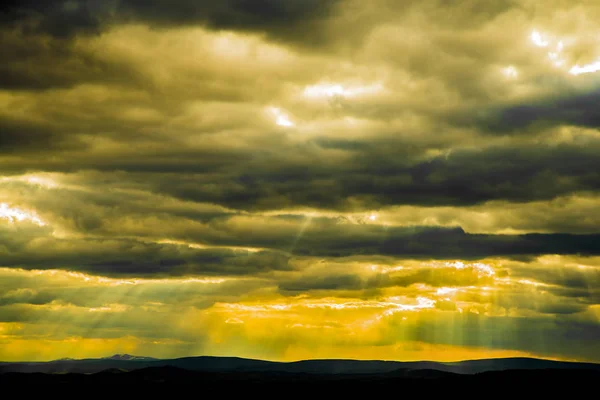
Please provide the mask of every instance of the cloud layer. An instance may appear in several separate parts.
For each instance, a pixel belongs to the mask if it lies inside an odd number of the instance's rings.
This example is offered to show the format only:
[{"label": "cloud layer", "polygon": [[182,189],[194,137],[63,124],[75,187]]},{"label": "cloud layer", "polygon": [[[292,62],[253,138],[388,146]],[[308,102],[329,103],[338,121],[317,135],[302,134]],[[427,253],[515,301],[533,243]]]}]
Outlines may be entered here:
[{"label": "cloud layer", "polygon": [[445,360],[510,355],[600,361],[600,229],[600,149],[598,7],[595,1],[520,1],[476,2],[360,0],[94,1],[6,1],[0,8],[0,182],[0,360],[100,356],[116,351],[168,357],[211,353],[274,359],[329,357]]}]

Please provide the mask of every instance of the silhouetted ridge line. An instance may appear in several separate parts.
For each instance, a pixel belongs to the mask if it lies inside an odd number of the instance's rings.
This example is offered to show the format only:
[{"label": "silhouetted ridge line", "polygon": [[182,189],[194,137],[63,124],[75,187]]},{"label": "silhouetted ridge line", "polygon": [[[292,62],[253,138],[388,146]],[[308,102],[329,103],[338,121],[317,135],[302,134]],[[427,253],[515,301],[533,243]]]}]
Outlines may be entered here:
[{"label": "silhouetted ridge line", "polygon": [[36,372],[60,374],[71,373],[79,373],[90,374],[108,370],[132,371],[152,367],[173,367],[191,371],[212,372],[245,372],[311,374],[331,375],[342,374],[383,374],[398,371],[435,371],[458,374],[474,374],[489,371],[518,370],[567,369],[600,371],[600,364],[568,362],[529,358],[505,358],[448,362],[420,361],[408,362],[369,360],[370,361],[335,359],[305,360],[292,362],[279,362],[233,357],[217,357],[211,356],[187,357],[165,360],[125,355],[117,355],[108,358],[73,360],[58,360],[46,362],[0,363],[0,373],[15,372],[32,373]]}]

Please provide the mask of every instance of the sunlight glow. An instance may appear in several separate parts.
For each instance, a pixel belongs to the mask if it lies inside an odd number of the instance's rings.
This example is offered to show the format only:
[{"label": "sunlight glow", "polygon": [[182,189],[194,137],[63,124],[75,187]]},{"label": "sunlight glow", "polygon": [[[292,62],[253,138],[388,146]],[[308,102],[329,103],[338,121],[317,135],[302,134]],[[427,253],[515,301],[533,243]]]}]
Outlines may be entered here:
[{"label": "sunlight glow", "polygon": [[165,239],[161,239],[156,241],[155,243],[162,244],[168,244],[182,246],[186,246],[193,249],[229,249],[234,250],[245,251],[251,253],[256,253],[264,250],[264,248],[251,247],[239,246],[229,246],[207,245],[198,243],[194,243],[178,240]]},{"label": "sunlight glow", "polygon": [[0,203],[0,219],[5,219],[9,221],[9,223],[28,221],[38,225],[38,226],[42,226],[47,225],[33,212],[32,212],[10,207],[7,203]]},{"label": "sunlight glow", "polygon": [[547,47],[549,43],[548,41],[543,39],[541,34],[537,31],[533,31],[530,37],[532,41],[536,46],[541,47]]},{"label": "sunlight glow", "polygon": [[106,305],[99,307],[93,307],[88,309],[87,311],[90,312],[103,313],[108,312],[112,312],[117,313],[126,311],[131,309],[133,307],[121,304],[109,304],[111,305]]},{"label": "sunlight glow", "polygon": [[458,290],[457,288],[443,287],[437,289],[436,294],[441,296],[455,294]]},{"label": "sunlight glow", "polygon": [[503,69],[503,71],[504,75],[508,78],[516,78],[518,77],[518,73],[517,69],[513,66],[512,65]]},{"label": "sunlight glow", "polygon": [[340,84],[321,83],[321,84],[312,85],[305,88],[304,92],[304,96],[311,98],[320,97],[332,97],[336,96],[347,97],[352,97],[377,93],[383,90],[383,85],[380,83],[365,86],[345,87]]},{"label": "sunlight glow", "polygon": [[73,283],[77,282],[91,285],[95,285],[113,287],[124,285],[155,285],[162,284],[166,285],[175,283],[180,284],[219,284],[233,280],[235,278],[213,277],[197,277],[175,278],[138,278],[126,279],[110,278],[101,276],[91,275],[79,272],[54,269],[44,270],[28,270],[0,268],[1,272],[6,273],[10,272],[23,274],[24,273],[36,276],[41,276],[52,277],[56,279],[70,279]]},{"label": "sunlight glow", "polygon": [[51,179],[43,177],[37,176],[28,176],[24,177],[24,179],[28,184],[40,186],[50,189],[51,188],[55,188],[58,186],[56,182]]},{"label": "sunlight glow", "polygon": [[406,269],[402,266],[394,266],[396,267],[382,266],[373,264],[366,267],[368,270],[384,274],[388,274],[388,273],[400,271]]},{"label": "sunlight glow", "polygon": [[545,286],[544,284],[527,279],[521,279],[517,281],[517,282],[521,284],[528,285],[536,287],[541,286]]},{"label": "sunlight glow", "polygon": [[552,50],[548,51],[547,54],[548,59],[550,60],[555,67],[562,67],[566,62],[563,57],[562,52],[564,48],[564,42],[561,40],[554,45],[549,40],[543,39],[542,35],[537,31],[533,31],[531,35],[531,39],[534,44],[539,47],[549,47],[552,45]]},{"label": "sunlight glow", "polygon": [[450,267],[458,269],[472,268],[476,270],[480,276],[482,275],[487,276],[491,276],[495,275],[495,271],[490,265],[483,263],[479,262],[471,263],[467,263],[460,261],[455,261],[451,262],[443,262],[442,265],[446,267]]},{"label": "sunlight glow", "polygon": [[275,117],[275,123],[280,126],[287,127],[292,127],[296,125],[291,121],[290,120],[288,115],[283,112],[280,108],[274,107],[270,107],[270,111]]},{"label": "sunlight glow", "polygon": [[[552,50],[547,52],[547,57],[555,67],[562,67],[565,65],[566,61],[563,55],[563,51],[565,47],[563,40],[558,41],[555,46],[550,40],[544,38],[538,31],[533,31],[530,37],[534,44],[539,47],[552,47]],[[600,71],[600,59],[588,64],[582,65],[577,64],[571,67],[568,71],[571,75],[578,75],[590,73],[594,73]],[[505,75],[509,76],[508,68],[504,70]]]},{"label": "sunlight glow", "polygon": [[556,48],[556,51],[550,52],[549,51],[548,56],[555,66],[558,67],[562,66],[565,62],[565,60],[561,58],[561,53],[563,49],[563,42],[559,41]]},{"label": "sunlight glow", "polygon": [[318,309],[341,310],[368,309],[379,309],[383,308],[393,312],[402,311],[417,311],[420,309],[433,308],[436,302],[435,300],[420,296],[415,299],[411,299],[404,296],[393,296],[383,299],[382,301],[374,300],[338,301],[333,299],[307,300],[297,302],[294,304],[260,304],[250,305],[235,303],[221,303],[220,306],[224,308],[233,310],[254,312],[275,311],[287,311],[296,308]]},{"label": "sunlight glow", "polygon": [[13,176],[0,178],[0,182],[24,182],[31,185],[45,187],[43,188],[50,189],[57,188],[58,186],[57,182],[50,178],[45,176],[37,175],[22,175],[20,176]]},{"label": "sunlight glow", "polygon": [[569,71],[569,73],[573,75],[577,75],[589,73],[593,73],[599,71],[600,71],[600,59],[592,63],[581,66],[577,65],[573,66]]}]

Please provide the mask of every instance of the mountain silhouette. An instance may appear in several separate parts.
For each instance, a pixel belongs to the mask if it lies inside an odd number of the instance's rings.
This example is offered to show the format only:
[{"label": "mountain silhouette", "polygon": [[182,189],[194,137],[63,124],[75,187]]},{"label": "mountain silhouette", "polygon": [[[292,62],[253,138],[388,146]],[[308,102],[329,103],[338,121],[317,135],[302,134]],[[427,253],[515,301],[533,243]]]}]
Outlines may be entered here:
[{"label": "mountain silhouette", "polygon": [[493,371],[518,370],[547,370],[547,369],[600,371],[600,364],[588,363],[567,362],[530,358],[503,358],[446,362],[421,361],[411,362],[367,360],[323,359],[307,360],[292,362],[279,362],[231,357],[219,357],[205,356],[170,359],[158,359],[120,354],[105,358],[73,360],[65,359],[46,362],[30,362],[0,363],[0,373],[16,372],[27,373],[65,374],[69,373],[92,374],[111,369],[129,371],[155,367],[172,367],[190,371],[205,372],[283,373],[325,375],[348,374],[383,374],[401,371],[434,371],[457,374],[475,374]]},{"label": "mountain silhouette", "polygon": [[[102,359],[109,360],[115,360],[134,361],[146,361],[157,360],[156,358],[135,356],[127,354],[115,354],[115,355],[108,357]],[[67,359],[63,359],[61,360],[65,360]],[[68,359],[71,360],[73,359]]]}]

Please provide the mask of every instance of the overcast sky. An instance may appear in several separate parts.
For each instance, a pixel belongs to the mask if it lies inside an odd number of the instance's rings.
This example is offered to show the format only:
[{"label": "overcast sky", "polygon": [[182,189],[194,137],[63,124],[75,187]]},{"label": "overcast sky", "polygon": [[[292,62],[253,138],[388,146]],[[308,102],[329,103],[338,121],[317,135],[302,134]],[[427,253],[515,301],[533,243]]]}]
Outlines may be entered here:
[{"label": "overcast sky", "polygon": [[600,3],[596,0],[86,0],[17,0],[0,7],[0,360],[45,360],[66,357],[98,357],[121,353],[160,357],[226,355],[277,360],[327,358],[454,360],[506,356],[526,356],[600,362]]}]

